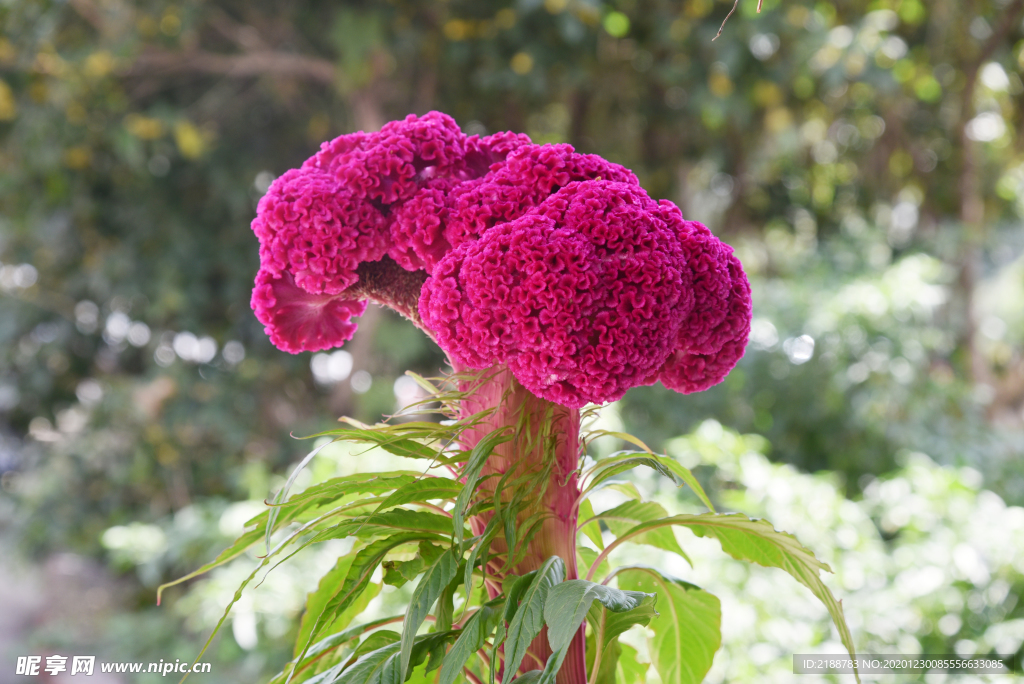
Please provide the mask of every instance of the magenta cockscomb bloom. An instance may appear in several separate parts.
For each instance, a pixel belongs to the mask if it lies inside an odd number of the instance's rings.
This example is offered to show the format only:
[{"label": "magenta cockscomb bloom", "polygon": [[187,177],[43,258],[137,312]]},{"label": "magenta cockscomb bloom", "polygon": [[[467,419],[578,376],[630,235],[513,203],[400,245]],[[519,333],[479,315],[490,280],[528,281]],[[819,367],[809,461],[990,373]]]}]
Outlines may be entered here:
[{"label": "magenta cockscomb bloom", "polygon": [[356,270],[360,263],[379,260],[387,251],[389,244],[384,216],[372,204],[351,194],[330,175],[315,169],[292,169],[273,182],[266,195],[259,202],[257,216],[251,225],[261,244],[261,268],[276,276],[284,272],[290,273],[299,287],[311,294],[338,294],[358,280]]},{"label": "magenta cockscomb bloom", "polygon": [[284,272],[276,276],[267,270],[259,270],[251,302],[252,307],[274,345],[286,352],[318,351],[340,346],[351,338],[357,327],[352,318],[362,315],[367,305],[366,301],[346,299],[339,295],[321,294],[311,294],[297,286],[292,273]]},{"label": "magenta cockscomb bloom", "polygon": [[607,161],[595,155],[578,154],[569,144],[520,146],[510,153],[504,163],[493,167],[490,173],[474,181],[461,184],[451,194],[446,231],[448,242],[454,246],[475,240],[496,225],[519,218],[570,182],[599,179],[638,184],[635,175],[624,167]]},{"label": "magenta cockscomb bloom", "polygon": [[351,338],[368,299],[396,308],[435,338],[458,368],[507,367],[521,384],[539,397],[573,408],[619,399],[630,387],[658,382],[684,393],[704,390],[722,380],[743,354],[750,323],[750,288],[737,258],[704,225],[684,219],[673,203],[651,201],[630,170],[594,155],[579,154],[569,145],[533,145],[525,135],[511,133],[466,137],[449,116],[435,112],[386,124],[379,133],[350,133],[328,142],[300,168],[278,178],[261,201],[252,227],[260,240],[261,268],[251,303],[275,345],[292,353],[336,347]]},{"label": "magenta cockscomb bloom", "polygon": [[434,331],[440,344],[458,365],[475,368],[506,364],[521,384],[538,396],[572,408],[619,399],[629,389],[657,373],[675,346],[678,329],[693,309],[692,276],[677,238],[659,215],[658,207],[638,185],[601,181],[569,183],[526,216],[490,229],[476,242],[468,242],[445,257],[424,285],[419,309],[426,325]]}]

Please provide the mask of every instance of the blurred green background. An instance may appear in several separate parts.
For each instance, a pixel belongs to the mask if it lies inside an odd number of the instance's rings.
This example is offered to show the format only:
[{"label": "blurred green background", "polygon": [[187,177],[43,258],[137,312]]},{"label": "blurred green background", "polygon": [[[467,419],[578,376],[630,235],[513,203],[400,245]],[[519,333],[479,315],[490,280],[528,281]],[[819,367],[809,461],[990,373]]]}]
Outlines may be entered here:
[{"label": "blurred green background", "polygon": [[[537,142],[564,142],[631,167],[654,198],[669,198],[736,248],[753,282],[755,319],[748,354],[723,384],[698,396],[681,396],[658,387],[635,389],[601,416],[693,466],[723,507],[769,516],[780,528],[795,532],[838,571],[829,581],[842,598],[862,651],[944,653],[1020,652],[1024,633],[1024,338],[1023,0],[763,0],[745,0],[714,42],[731,2],[711,0],[571,0],[350,2],[6,0],[0,12],[0,683],[13,682],[16,655],[94,653],[100,661],[191,659],[252,559],[171,591],[157,608],[154,587],[213,558],[310,445],[288,436],[324,430],[342,413],[371,421],[417,398],[405,370],[437,374],[444,357],[422,334],[387,311],[371,309],[342,353],[291,356],[272,348],[247,305],[259,255],[249,225],[258,199],[276,176],[304,161],[327,138],[433,108],[452,114],[467,133],[525,131]],[[840,648],[808,593],[766,571],[739,569],[720,555],[699,554],[698,568],[676,571],[724,597],[726,650],[718,656],[708,681],[791,681],[789,653]],[[335,548],[278,571],[238,608],[209,655],[218,682],[260,681],[283,663],[303,599]],[[378,465],[324,452],[309,478]],[[694,501],[637,480],[678,510]]]}]

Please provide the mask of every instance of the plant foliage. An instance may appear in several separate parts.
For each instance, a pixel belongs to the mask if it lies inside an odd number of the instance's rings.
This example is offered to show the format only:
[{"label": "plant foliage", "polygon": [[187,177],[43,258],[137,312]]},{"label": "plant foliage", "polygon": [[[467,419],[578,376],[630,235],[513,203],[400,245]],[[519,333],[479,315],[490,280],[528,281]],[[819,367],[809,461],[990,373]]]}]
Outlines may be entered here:
[{"label": "plant foliage", "polygon": [[[567,578],[566,560],[552,555],[536,570],[517,577],[511,570],[538,524],[520,519],[528,496],[508,496],[508,491],[535,491],[547,473],[503,477],[498,487],[481,488],[485,463],[498,445],[528,433],[524,424],[493,430],[468,451],[457,448],[466,429],[477,429],[487,413],[436,423],[418,421],[347,427],[317,435],[367,445],[367,455],[378,449],[427,462],[425,472],[388,472],[337,477],[290,495],[294,472],[267,511],[250,520],[245,533],[214,561],[179,582],[222,564],[264,540],[269,546],[259,566],[239,588],[217,626],[218,630],[249,583],[311,544],[347,537],[355,542],[309,595],[292,658],[272,684],[399,684],[410,681],[495,683],[553,683],[573,638],[586,622],[589,683],[643,682],[648,665],[637,662],[635,650],[618,639],[635,624],[645,626],[651,636],[651,663],[665,684],[700,683],[721,644],[719,599],[697,587],[648,567],[610,565],[610,554],[624,543],[644,544],[687,557],[672,530],[679,527],[718,541],[725,552],[737,559],[785,570],[823,601],[851,655],[855,648],[840,605],[818,574],[830,569],[790,535],[775,530],[768,521],[715,511],[698,481],[679,461],[652,453],[640,440],[619,434],[641,450],[615,453],[581,468],[580,520],[577,530],[578,566],[587,569],[584,579]],[[690,486],[711,509],[708,513],[669,516],[660,504],[641,500],[636,488],[610,478],[639,466],[651,468],[680,486]],[[373,579],[379,568],[383,583],[413,586],[405,614],[359,622],[360,615],[381,587]],[[586,497],[605,487],[616,487],[632,498],[617,507],[596,514]],[[545,629],[551,655],[541,662],[530,647]],[[467,519],[486,511],[492,514],[484,529],[475,534]],[[442,402],[453,398],[437,390],[432,398]],[[583,435],[584,444],[600,435]]]}]

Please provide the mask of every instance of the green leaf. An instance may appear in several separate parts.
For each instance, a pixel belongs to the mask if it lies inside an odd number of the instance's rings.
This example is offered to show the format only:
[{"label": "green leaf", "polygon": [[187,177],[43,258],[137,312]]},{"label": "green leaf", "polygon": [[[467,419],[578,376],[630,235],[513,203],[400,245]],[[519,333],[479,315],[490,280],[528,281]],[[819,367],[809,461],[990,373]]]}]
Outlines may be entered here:
[{"label": "green leaf", "polygon": [[664,684],[700,684],[711,667],[715,653],[721,645],[721,612],[719,599],[690,584],[667,578],[654,570],[646,568],[629,568],[618,571],[618,585],[638,591],[656,592],[659,598],[659,615],[651,620],[649,626],[655,633],[649,649],[652,662]]},{"label": "green leaf", "polygon": [[617,660],[614,677],[608,684],[645,684],[650,663],[642,663],[637,660],[637,650],[626,644],[616,641],[620,654]]},{"label": "green leaf", "polygon": [[[827,564],[820,561],[793,536],[776,530],[767,520],[752,520],[741,514],[717,514],[707,513],[699,515],[680,515],[637,525],[607,547],[598,558],[603,560],[621,543],[657,528],[672,525],[686,526],[699,536],[717,538],[725,551],[736,559],[754,562],[764,566],[783,569],[811,590],[827,608],[851,657],[855,657],[855,649],[851,633],[843,615],[841,602],[837,600],[818,575],[821,570],[832,572]],[[854,673],[859,683],[859,673]]]},{"label": "green leaf", "polygon": [[278,507],[283,512],[297,506],[314,506],[354,494],[381,494],[401,488],[422,478],[422,474],[409,471],[394,471],[379,473],[357,473],[333,478],[309,487]]},{"label": "green leaf", "polygon": [[357,658],[365,654],[379,649],[385,646],[398,643],[402,637],[399,632],[392,630],[379,630],[372,633],[358,645],[352,654]]},{"label": "green leaf", "polygon": [[545,605],[551,588],[561,583],[565,576],[565,566],[561,558],[552,555],[537,571],[521,594],[521,601],[508,627],[505,652],[505,667],[501,684],[509,684],[520,666],[530,644],[543,628]]},{"label": "green leaf", "polygon": [[544,618],[548,628],[548,640],[553,652],[557,652],[566,648],[582,624],[593,603],[597,601],[610,611],[620,613],[633,610],[640,606],[644,599],[652,596],[643,592],[625,591],[585,580],[576,579],[564,581],[551,589],[544,607]]},{"label": "green leaf", "polygon": [[[667,516],[667,511],[660,504],[653,502],[627,501],[618,506],[593,517],[593,524],[600,520],[605,522],[611,532],[620,537],[638,524],[662,519]],[[671,528],[662,527],[632,538],[631,541],[648,545],[681,555],[692,566],[692,562],[680,546]]]},{"label": "green leaf", "polygon": [[456,575],[459,565],[459,559],[453,550],[443,554],[426,571],[414,591],[406,612],[402,636],[400,658],[400,666],[401,682],[405,679],[409,672],[413,647],[415,643],[416,633],[434,604],[448,585]]},{"label": "green leaf", "polygon": [[592,467],[589,474],[593,478],[584,493],[584,495],[603,481],[639,466],[645,466],[653,469],[672,480],[679,488],[687,484],[711,511],[715,511],[714,507],[702,487],[690,471],[674,459],[659,455],[649,452],[621,452],[599,461]]},{"label": "green leaf", "polygon": [[[333,442],[327,442],[322,445],[314,449],[305,456],[293,470],[284,485],[278,492],[274,500],[274,504],[280,504],[286,500],[288,493],[293,485],[298,475],[305,467],[320,451]],[[266,527],[266,542],[267,552],[269,553],[271,546],[271,538],[275,525],[276,518],[279,514],[279,509],[275,507],[270,510],[268,514],[268,519]]]},{"label": "green leaf", "polygon": [[184,582],[201,575],[217,567],[226,563],[240,555],[262,538],[264,534],[261,528],[246,532],[237,539],[230,547],[219,554],[213,561],[186,575],[170,582],[160,585],[157,589],[156,602],[160,605],[163,591],[167,588]]},{"label": "green leaf", "polygon": [[[408,676],[402,674],[401,641],[383,647],[365,654],[343,672],[335,679],[326,680],[323,684],[402,684]],[[413,668],[420,664],[431,652],[454,639],[454,633],[444,632],[417,636],[410,653],[409,668]]]},{"label": "green leaf", "polygon": [[386,561],[382,564],[383,572],[383,583],[398,588],[406,584],[420,574],[427,565],[421,557],[417,557],[409,561]]},{"label": "green leaf", "polygon": [[314,625],[320,618],[327,603],[336,593],[338,588],[345,579],[358,552],[353,552],[338,559],[334,567],[322,577],[316,590],[309,593],[296,640],[293,656],[298,657],[310,644]]},{"label": "green leaf", "polygon": [[500,530],[498,526],[498,516],[492,516],[479,540],[473,547],[466,562],[464,582],[468,596],[471,592],[473,584],[472,579],[472,573],[479,557],[481,570],[481,574],[486,576],[486,565],[488,561],[490,544],[497,535]]},{"label": "green leaf", "polygon": [[[336,648],[341,645],[359,637],[363,634],[383,625],[395,622],[401,619],[401,616],[389,616],[365,623],[331,635],[314,644],[307,649],[304,657],[301,661],[297,658],[288,663],[292,668],[286,667],[271,680],[268,684],[282,684],[287,680],[295,680],[294,673],[307,668],[318,660],[318,657]],[[311,681],[299,679],[297,681]]]},{"label": "green leaf", "polygon": [[640,592],[624,591],[585,580],[569,580],[553,587],[550,591],[544,609],[544,616],[548,629],[547,636],[552,652],[538,681],[542,684],[552,683],[561,667],[571,642],[578,632],[593,603],[597,601],[609,610],[616,612],[627,612],[640,606],[644,599],[653,596]]},{"label": "green leaf", "polygon": [[433,631],[447,631],[452,628],[454,620],[454,596],[457,589],[462,583],[462,579],[457,568],[455,577],[452,580],[443,590],[438,600],[435,612],[435,623]]},{"label": "green leaf", "polygon": [[476,491],[477,485],[482,469],[491,453],[496,446],[511,440],[513,435],[504,433],[509,432],[509,428],[501,428],[490,433],[480,440],[472,450],[462,474],[465,481],[458,495],[454,509],[452,523],[456,541],[459,545],[463,542],[465,512],[473,495]]},{"label": "green leaf", "polygon": [[506,596],[502,618],[498,621],[496,633],[492,643],[491,656],[491,661],[489,669],[489,682],[494,684],[496,675],[496,668],[498,661],[498,650],[505,641],[506,633],[506,624],[513,619],[518,608],[520,599],[525,591],[531,584],[536,574],[536,570],[520,577],[510,574],[503,579],[502,586],[503,594]]},{"label": "green leaf", "polygon": [[588,612],[587,618],[593,628],[588,640],[587,654],[589,663],[588,671],[592,673],[597,670],[595,684],[616,684],[619,659],[623,651],[617,637],[636,624],[646,625],[659,614],[654,607],[657,597],[651,594],[646,594],[640,604],[635,609],[625,612],[614,612],[599,603],[594,603]]},{"label": "green leaf", "polygon": [[376,568],[390,551],[400,545],[421,540],[422,534],[405,533],[397,535],[373,542],[357,552],[343,582],[336,585],[335,593],[326,604],[311,632],[313,639],[320,638],[336,616],[340,614],[356,601],[370,583],[370,579]]},{"label": "green leaf", "polygon": [[593,507],[589,500],[584,499],[580,504],[578,518],[584,521],[579,527],[579,531],[586,535],[600,551],[604,549],[604,543],[601,532],[600,526],[595,518]]},{"label": "green leaf", "polygon": [[389,535],[399,532],[422,532],[431,533],[439,538],[451,535],[451,521],[448,517],[427,511],[415,511],[404,509],[395,509],[389,511],[363,516],[358,516],[321,530],[313,540],[317,542],[354,536],[365,538]]},{"label": "green leaf", "polygon": [[413,503],[420,503],[433,500],[440,500],[455,499],[462,487],[461,483],[451,479],[427,476],[421,479],[408,483],[397,489],[376,509],[375,514],[393,507]]},{"label": "green leaf", "polygon": [[518,684],[537,684],[540,680],[543,673],[541,670],[532,670],[524,673],[512,681]]},{"label": "green leaf", "polygon": [[505,599],[499,598],[483,604],[465,623],[458,638],[452,648],[444,658],[437,684],[452,684],[461,672],[463,667],[470,657],[483,647],[487,639],[495,628],[503,613]]}]

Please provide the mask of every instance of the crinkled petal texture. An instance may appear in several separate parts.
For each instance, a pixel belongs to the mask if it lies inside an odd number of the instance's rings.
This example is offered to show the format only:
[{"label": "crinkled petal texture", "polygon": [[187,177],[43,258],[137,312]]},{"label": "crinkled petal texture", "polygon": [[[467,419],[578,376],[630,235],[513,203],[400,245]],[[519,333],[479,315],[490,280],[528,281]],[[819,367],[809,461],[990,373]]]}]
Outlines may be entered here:
[{"label": "crinkled petal texture", "polygon": [[551,145],[521,145],[509,154],[504,163],[492,167],[492,171],[479,179],[461,184],[452,193],[449,200],[449,218],[445,233],[449,243],[456,247],[468,241],[473,241],[498,224],[519,218],[563,187],[574,181],[598,180],[622,182],[640,187],[634,173],[620,165],[609,162],[595,155],[578,154],[570,144]]},{"label": "crinkled petal texture", "polygon": [[406,270],[413,271],[422,269],[431,274],[435,265],[452,248],[443,234],[448,214],[446,202],[448,194],[457,183],[454,179],[441,178],[432,181],[409,199],[396,207],[390,218],[390,234],[391,244],[387,254]]},{"label": "crinkled petal texture", "polygon": [[275,346],[284,351],[295,353],[328,349],[339,346],[351,338],[357,327],[351,318],[363,315],[367,302],[345,299],[343,295],[311,294],[297,286],[292,275],[287,271],[275,276],[267,270],[259,270],[250,303],[257,318],[265,327],[265,331]]},{"label": "crinkled petal texture", "polygon": [[667,360],[658,377],[666,387],[685,394],[703,391],[721,382],[743,356],[750,332],[751,316],[751,291],[748,280],[739,261],[732,253],[731,248],[725,247],[728,252],[728,270],[730,277],[730,288],[721,320],[706,337],[706,341],[699,349],[683,345],[679,346]]},{"label": "crinkled petal texture", "polygon": [[[652,202],[629,170],[594,155],[579,154],[569,145],[533,145],[526,135],[510,133],[466,137],[448,115],[434,112],[388,123],[377,133],[352,133],[324,143],[316,155],[275,181],[261,200],[252,226],[260,241],[261,264],[251,305],[276,346],[293,353],[337,347],[352,337],[366,298],[397,304],[420,296],[419,317],[457,364],[477,369],[504,363],[534,394],[567,406],[618,399],[632,386],[657,382],[680,392],[698,392],[720,382],[743,354],[750,326],[750,287],[737,259],[704,225],[684,219],[672,202]],[[398,289],[382,290],[369,274],[387,272],[388,264],[361,270],[362,263],[390,260],[403,269],[431,276],[420,291],[416,277]]]},{"label": "crinkled petal texture", "polygon": [[379,260],[386,251],[385,221],[381,212],[367,202],[354,197],[343,189],[330,175],[316,169],[292,169],[273,182],[267,193],[260,201],[252,227],[260,242],[261,268],[276,276],[289,271],[299,287],[312,294],[338,294],[358,280],[356,269],[361,262]]},{"label": "crinkled petal texture", "polygon": [[657,207],[636,184],[603,181],[569,183],[528,215],[490,228],[478,241],[465,243],[444,257],[423,287],[419,313],[437,335],[440,344],[458,363],[475,369],[505,363],[522,384],[538,396],[569,407],[612,401],[658,372],[674,348],[680,324],[689,316],[693,303],[690,272],[676,236],[660,216]]}]

